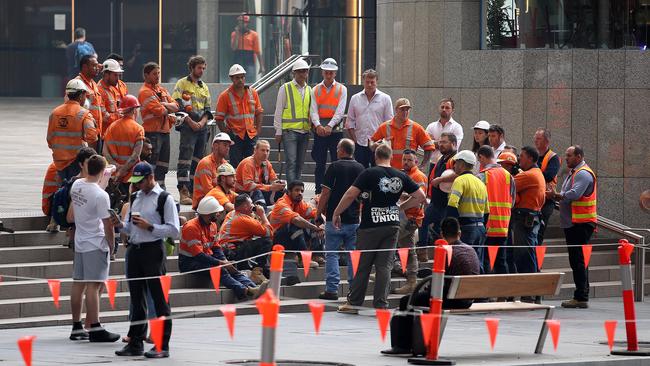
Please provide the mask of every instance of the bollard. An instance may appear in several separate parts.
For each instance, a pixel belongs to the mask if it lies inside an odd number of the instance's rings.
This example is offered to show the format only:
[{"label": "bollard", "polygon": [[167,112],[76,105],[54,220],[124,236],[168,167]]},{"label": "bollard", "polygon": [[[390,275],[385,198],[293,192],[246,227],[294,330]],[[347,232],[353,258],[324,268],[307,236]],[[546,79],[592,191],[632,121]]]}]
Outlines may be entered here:
[{"label": "bollard", "polygon": [[444,279],[445,265],[446,261],[445,256],[447,252],[442,246],[439,245],[434,248],[434,267],[431,281],[430,304],[430,314],[434,315],[431,333],[429,339],[429,343],[426,358],[412,358],[408,359],[408,363],[419,365],[455,365],[455,362],[451,360],[443,360],[438,358],[440,340],[440,336],[442,313]]},{"label": "bollard", "polygon": [[280,293],[281,279],[282,274],[283,270],[283,264],[285,255],[284,250],[284,246],[275,244],[273,247],[273,251],[270,256],[271,256],[270,265],[270,281],[269,286],[279,298]]},{"label": "bollard", "polygon": [[639,350],[638,344],[634,298],[634,292],[632,282],[631,255],[634,247],[626,240],[621,240],[618,247],[619,261],[621,273],[622,290],[622,294],[624,306],[625,323],[627,342],[627,350],[612,350],[611,355],[627,355],[650,356],[650,350]]},{"label": "bollard", "polygon": [[275,366],[275,348],[277,319],[279,310],[280,302],[279,298],[284,257],[284,247],[280,245],[274,245],[271,255],[270,266],[270,278],[269,289],[259,300],[257,304],[259,310],[263,317],[262,332],[262,344],[261,351],[260,366]]}]

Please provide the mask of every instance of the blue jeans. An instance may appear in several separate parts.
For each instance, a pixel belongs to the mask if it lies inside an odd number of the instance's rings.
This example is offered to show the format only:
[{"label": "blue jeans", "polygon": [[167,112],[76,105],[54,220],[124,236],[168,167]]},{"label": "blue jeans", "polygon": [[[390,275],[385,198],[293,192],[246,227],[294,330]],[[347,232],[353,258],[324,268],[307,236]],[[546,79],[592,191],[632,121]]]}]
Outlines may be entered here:
[{"label": "blue jeans", "polygon": [[[333,225],[330,220],[325,227],[325,250],[330,251],[337,251],[342,245],[344,250],[353,250],[356,246],[356,232],[359,224],[342,224],[339,231]],[[326,255],[326,285],[325,292],[337,293],[340,280],[339,257],[339,253],[329,252]],[[351,282],[353,277],[351,261],[348,254],[344,254],[347,260],[348,282]]]},{"label": "blue jeans", "polygon": [[190,193],[193,192],[193,179],[198,162],[205,156],[205,148],[208,138],[208,130],[204,128],[198,131],[194,131],[189,127],[184,124],[180,134],[180,139],[179,154],[177,168],[177,187],[179,190],[183,187],[187,187]]},{"label": "blue jeans", "polygon": [[283,130],[282,141],[284,145],[285,159],[287,183],[290,183],[296,180],[300,180],[301,178],[305,157],[309,139],[309,133],[300,133],[289,130]]},{"label": "blue jeans", "polygon": [[[481,223],[471,223],[473,224],[461,225],[461,241],[473,247],[477,253],[479,259],[484,257],[485,248],[481,246],[484,244],[486,236],[486,231],[485,226]],[[479,261],[481,273],[484,273],[483,263]]]},{"label": "blue jeans", "polygon": [[526,227],[525,223],[526,211],[519,209],[513,211],[511,222],[511,226],[513,234],[513,256],[516,273],[534,273],[538,272],[535,249],[537,245],[538,232],[540,225],[540,218],[538,214],[535,218],[532,227]]},{"label": "blue jeans", "polygon": [[311,153],[312,159],[316,162],[315,173],[315,190],[316,194],[321,194],[321,185],[324,178],[328,156],[330,157],[330,162],[333,162],[337,160],[337,146],[342,137],[342,132],[334,132],[329,136],[322,137],[314,133],[314,142]]},{"label": "blue jeans", "polygon": [[243,159],[252,155],[254,150],[254,147],[257,141],[257,136],[251,139],[246,132],[243,139],[236,135],[231,133],[230,136],[234,141],[234,145],[231,146],[229,154],[229,160],[231,165],[235,168],[237,168],[239,164]]}]

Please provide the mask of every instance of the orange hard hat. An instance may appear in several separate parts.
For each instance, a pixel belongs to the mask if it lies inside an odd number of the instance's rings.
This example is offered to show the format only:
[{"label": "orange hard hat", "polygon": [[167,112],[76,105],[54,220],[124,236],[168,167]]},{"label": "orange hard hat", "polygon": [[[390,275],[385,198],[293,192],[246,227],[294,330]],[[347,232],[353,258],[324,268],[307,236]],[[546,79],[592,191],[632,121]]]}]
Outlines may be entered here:
[{"label": "orange hard hat", "polygon": [[511,152],[502,152],[499,156],[497,160],[498,163],[502,163],[502,162],[514,164],[517,164],[518,160],[515,154]]},{"label": "orange hard hat", "polygon": [[135,96],[131,95],[125,95],[121,100],[119,106],[120,106],[119,111],[122,112],[132,108],[136,108],[140,107],[140,104],[138,100]]}]

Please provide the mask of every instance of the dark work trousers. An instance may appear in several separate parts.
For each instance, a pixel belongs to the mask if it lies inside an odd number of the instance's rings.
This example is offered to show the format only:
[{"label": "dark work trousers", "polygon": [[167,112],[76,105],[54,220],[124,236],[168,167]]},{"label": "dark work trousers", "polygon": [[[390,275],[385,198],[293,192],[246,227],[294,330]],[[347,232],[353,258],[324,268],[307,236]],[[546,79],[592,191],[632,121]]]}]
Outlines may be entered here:
[{"label": "dark work trousers", "polygon": [[260,204],[264,206],[270,206],[274,204],[279,199],[285,194],[284,190],[280,191],[276,191],[273,195],[273,192],[269,191],[253,190],[255,191],[247,192],[251,198],[252,202],[256,204]]},{"label": "dark work trousers", "polygon": [[[224,248],[223,253],[229,261],[240,261],[244,259],[253,257],[263,253],[270,252],[272,249],[272,243],[271,238],[259,238],[252,240],[247,240],[242,242],[236,243],[233,249]],[[265,274],[268,274],[268,256],[264,256],[236,264],[236,268],[240,270],[246,270],[258,267],[263,268]],[[223,245],[227,246],[228,244]]]},{"label": "dark work trousers", "polygon": [[[535,212],[525,209],[514,209],[512,213],[511,222],[511,226],[513,233],[513,249],[514,261],[516,269],[516,273],[534,273],[538,272],[535,248],[537,245],[537,238],[540,222],[539,212]],[[526,218],[531,213],[535,216],[531,227],[526,225]]]},{"label": "dark work trousers", "polygon": [[506,261],[508,270],[508,273],[516,273],[516,267],[514,261],[514,248],[512,247],[513,239],[513,223],[511,218],[509,225],[508,234],[505,244]]},{"label": "dark work trousers", "polygon": [[549,221],[552,215],[555,208],[555,203],[551,200],[547,200],[541,210],[541,222],[538,234],[538,239],[537,241],[538,245],[543,245],[544,241],[545,231],[549,224]]},{"label": "dark work trousers", "polygon": [[375,165],[374,154],[372,150],[367,146],[362,146],[356,143],[355,144],[354,159],[366,168],[370,167]]},{"label": "dark work trousers", "polygon": [[[147,327],[145,320],[147,311],[146,300],[146,291],[149,291],[153,299],[157,317],[163,316],[167,317],[171,314],[170,305],[166,302],[160,281],[158,278],[143,280],[132,280],[128,281],[131,301],[133,308],[131,322],[128,335],[132,340],[141,344],[146,337]],[[135,244],[129,244],[126,254],[126,278],[132,278],[166,275],[165,261],[166,257],[163,240],[154,242]],[[172,327],[172,319],[166,319],[164,323],[163,340],[163,350],[168,350]]]},{"label": "dark work trousers", "polygon": [[486,228],[482,222],[475,222],[469,223],[461,224],[461,236],[460,240],[465,243],[473,247],[476,252],[479,259],[480,269],[480,273],[485,273],[484,271],[485,269],[481,260],[484,256],[484,252],[487,252],[484,246],[486,235]]},{"label": "dark work trousers", "polygon": [[177,187],[179,190],[183,187],[187,187],[190,193],[193,192],[193,179],[198,162],[205,156],[205,149],[207,140],[209,136],[208,131],[206,128],[194,132],[191,128],[184,124],[180,133],[180,138],[179,155],[177,169],[177,178],[178,182]]},{"label": "dark work trousers", "polygon": [[594,226],[588,223],[582,223],[580,224],[574,224],[572,227],[564,229],[568,252],[570,265],[572,269],[573,277],[576,288],[574,294],[574,299],[581,301],[588,301],[589,297],[589,289],[588,268],[585,269],[583,252],[581,245],[588,244],[594,230]]},{"label": "dark work trousers", "polygon": [[484,258],[478,258],[483,264],[484,272],[486,273],[505,274],[509,273],[506,258],[507,246],[506,248],[507,237],[490,237],[488,236],[485,242],[485,246],[499,246],[493,269],[490,271],[489,259],[489,255],[487,247],[484,252]]},{"label": "dark work trousers", "polygon": [[322,137],[314,133],[314,143],[311,152],[311,158],[316,162],[315,173],[315,190],[316,194],[321,194],[321,185],[324,178],[328,156],[330,157],[330,162],[333,162],[337,160],[337,146],[343,135],[342,132],[333,132],[328,136]]},{"label": "dark work trousers", "polygon": [[418,232],[419,238],[417,245],[419,247],[429,246],[433,244],[436,239],[440,238],[440,224],[446,213],[446,201],[443,207],[437,207],[432,201],[425,210],[425,215],[423,219],[422,226]]},{"label": "dark work trousers", "polygon": [[[274,244],[280,244],[287,250],[307,250],[306,234],[308,236],[308,231],[291,224],[286,224],[274,232]],[[283,267],[283,276],[288,277],[297,276],[297,255],[294,253],[287,253]]]},{"label": "dark work trousers", "polygon": [[165,184],[165,176],[169,169],[170,151],[170,137],[169,133],[148,132],[144,134],[151,141],[152,147],[152,153],[149,162],[154,168],[154,174],[156,182],[164,189],[166,189]]},{"label": "dark work trousers", "polygon": [[237,168],[239,164],[243,159],[253,155],[254,148],[256,143],[258,139],[257,136],[250,138],[246,132],[243,139],[236,135],[231,133],[230,136],[234,143],[235,144],[231,146],[229,154],[229,161],[231,165],[235,168]]}]

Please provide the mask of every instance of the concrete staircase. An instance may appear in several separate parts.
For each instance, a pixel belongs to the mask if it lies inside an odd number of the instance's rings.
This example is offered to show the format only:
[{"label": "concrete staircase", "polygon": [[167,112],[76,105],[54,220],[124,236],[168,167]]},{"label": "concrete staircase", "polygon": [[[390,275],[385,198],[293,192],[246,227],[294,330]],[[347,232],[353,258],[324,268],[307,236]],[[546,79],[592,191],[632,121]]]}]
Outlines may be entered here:
[{"label": "concrete staircase", "polygon": [[[65,246],[67,239],[64,233],[49,234],[42,230],[47,224],[46,217],[3,218],[5,226],[16,230],[15,234],[0,233],[0,321],[0,329],[69,324],[70,320],[70,304],[69,297],[71,282],[61,282],[60,308],[56,308],[53,304],[48,285],[44,279],[62,279],[71,278],[73,251]],[[173,276],[170,297],[173,314],[179,316],[194,317],[217,316],[219,304],[234,303],[233,291],[222,289],[217,294],[210,283],[198,283],[195,277],[184,276]],[[591,297],[611,297],[620,296],[620,277],[615,246],[608,247],[594,246],[590,264]],[[307,301],[315,299],[324,288],[325,268],[311,269],[308,279],[304,278],[302,270],[298,271],[303,283],[290,287],[282,287],[281,291],[283,312],[308,312]],[[558,297],[563,299],[570,298],[573,292],[572,278],[564,243],[558,228],[550,228],[547,243],[549,247],[544,262],[544,271],[561,271],[566,273],[565,282]],[[115,302],[115,310],[111,309],[106,293],[101,297],[102,322],[126,321],[128,317],[129,296],[126,282],[119,282]],[[110,277],[121,277],[124,273],[124,248],[120,247],[117,259],[111,263]],[[339,302],[343,302],[348,290],[347,271],[341,267],[342,283]],[[238,314],[253,314],[258,313],[253,303],[238,304]],[[169,256],[167,260],[167,269],[171,275],[178,274],[177,256]],[[598,234],[592,243],[615,243],[616,239]],[[371,281],[365,305],[370,306],[373,284]],[[401,277],[392,279],[393,288],[400,286],[404,281]],[[400,296],[390,295],[391,305],[396,306]],[[6,275],[43,279],[14,279]],[[326,309],[332,311],[338,302],[332,302]]]}]

